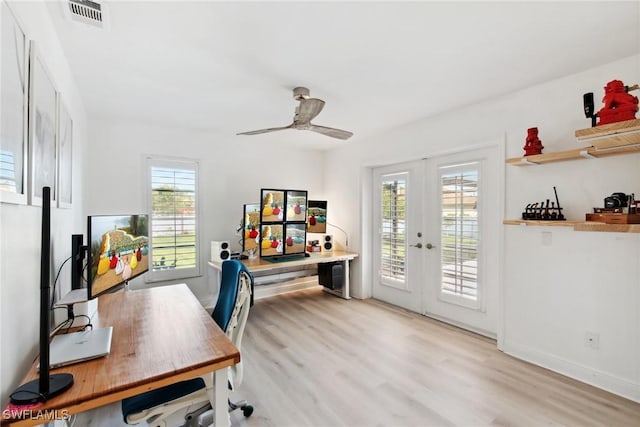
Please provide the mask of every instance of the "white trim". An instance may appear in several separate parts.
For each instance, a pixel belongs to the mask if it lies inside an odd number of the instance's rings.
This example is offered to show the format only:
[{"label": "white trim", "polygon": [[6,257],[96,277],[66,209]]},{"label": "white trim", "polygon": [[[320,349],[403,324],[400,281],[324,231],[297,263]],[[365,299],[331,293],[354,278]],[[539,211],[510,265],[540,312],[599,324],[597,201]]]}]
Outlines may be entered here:
[{"label": "white trim", "polygon": [[538,350],[525,344],[517,343],[508,340],[504,340],[502,351],[510,355],[577,380],[611,392],[629,399],[640,403],[640,382],[626,379],[607,372],[601,371],[556,355]]}]

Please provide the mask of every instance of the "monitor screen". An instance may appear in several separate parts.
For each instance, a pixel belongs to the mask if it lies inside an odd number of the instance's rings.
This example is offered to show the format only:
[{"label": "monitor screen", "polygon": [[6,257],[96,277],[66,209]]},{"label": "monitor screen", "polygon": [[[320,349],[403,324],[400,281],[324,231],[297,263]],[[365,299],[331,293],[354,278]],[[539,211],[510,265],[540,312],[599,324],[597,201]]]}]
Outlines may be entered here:
[{"label": "monitor screen", "polygon": [[306,227],[304,223],[287,223],[285,226],[285,244],[283,245],[284,255],[304,254],[305,252]]},{"label": "monitor screen", "polygon": [[243,229],[242,252],[253,251],[256,255],[259,242],[260,228],[260,203],[254,204],[245,204],[243,208]]},{"label": "monitor screen", "polygon": [[149,267],[148,251],[149,253],[148,214],[138,215],[105,215],[89,216],[88,221],[88,234],[89,244],[87,266],[88,264],[88,298],[92,299],[99,295],[115,289],[129,280],[146,272]]},{"label": "monitor screen", "polygon": [[286,191],[286,202],[287,206],[286,215],[286,222],[305,222],[306,218],[307,202],[307,191]]},{"label": "monitor screen", "polygon": [[261,223],[272,222],[280,222],[284,221],[284,213],[285,191],[281,190],[273,190],[263,189],[261,193],[262,202],[261,219]]},{"label": "monitor screen", "polygon": [[327,201],[310,200],[308,201],[307,218],[307,231],[310,233],[326,233],[326,225]]}]

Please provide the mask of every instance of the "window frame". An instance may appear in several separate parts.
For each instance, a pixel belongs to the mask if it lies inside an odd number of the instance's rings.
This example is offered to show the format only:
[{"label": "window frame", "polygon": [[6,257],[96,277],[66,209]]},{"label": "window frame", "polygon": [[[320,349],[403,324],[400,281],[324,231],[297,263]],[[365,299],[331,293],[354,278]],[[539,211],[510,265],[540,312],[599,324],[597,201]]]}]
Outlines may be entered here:
[{"label": "window frame", "polygon": [[153,227],[152,174],[153,167],[162,167],[176,169],[186,169],[195,171],[195,225],[196,229],[195,236],[196,241],[195,244],[195,267],[183,269],[170,269],[154,271],[152,262],[150,262],[149,270],[145,277],[145,282],[150,283],[176,280],[202,276],[201,244],[202,238],[200,207],[199,161],[195,159],[174,157],[150,156],[146,156],[145,162],[146,172],[146,180],[145,189],[147,204],[147,209],[149,213],[149,230],[150,246],[149,259],[153,261]]}]

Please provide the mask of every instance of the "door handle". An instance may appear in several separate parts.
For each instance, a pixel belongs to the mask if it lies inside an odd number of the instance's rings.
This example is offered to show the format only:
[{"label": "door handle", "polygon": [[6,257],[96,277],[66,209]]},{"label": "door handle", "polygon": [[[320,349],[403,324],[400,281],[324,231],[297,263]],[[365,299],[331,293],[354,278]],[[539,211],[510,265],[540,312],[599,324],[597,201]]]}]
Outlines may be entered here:
[{"label": "door handle", "polygon": [[435,248],[435,245],[430,244],[432,243],[427,243],[426,246],[427,249],[430,249]]},{"label": "door handle", "polygon": [[423,247],[422,243],[418,243],[414,245],[410,245],[411,247],[415,247],[419,249],[421,249]]}]

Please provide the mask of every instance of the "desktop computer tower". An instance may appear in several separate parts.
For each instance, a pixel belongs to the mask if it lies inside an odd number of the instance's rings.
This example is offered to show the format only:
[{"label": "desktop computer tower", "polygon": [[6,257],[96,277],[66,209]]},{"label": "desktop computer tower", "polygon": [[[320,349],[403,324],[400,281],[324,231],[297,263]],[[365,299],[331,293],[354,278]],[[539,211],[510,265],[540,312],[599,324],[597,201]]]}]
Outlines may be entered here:
[{"label": "desktop computer tower", "polygon": [[333,262],[331,263],[324,263],[318,264],[318,280],[319,284],[327,288],[335,290],[342,289],[344,281],[343,265],[339,262]]}]

